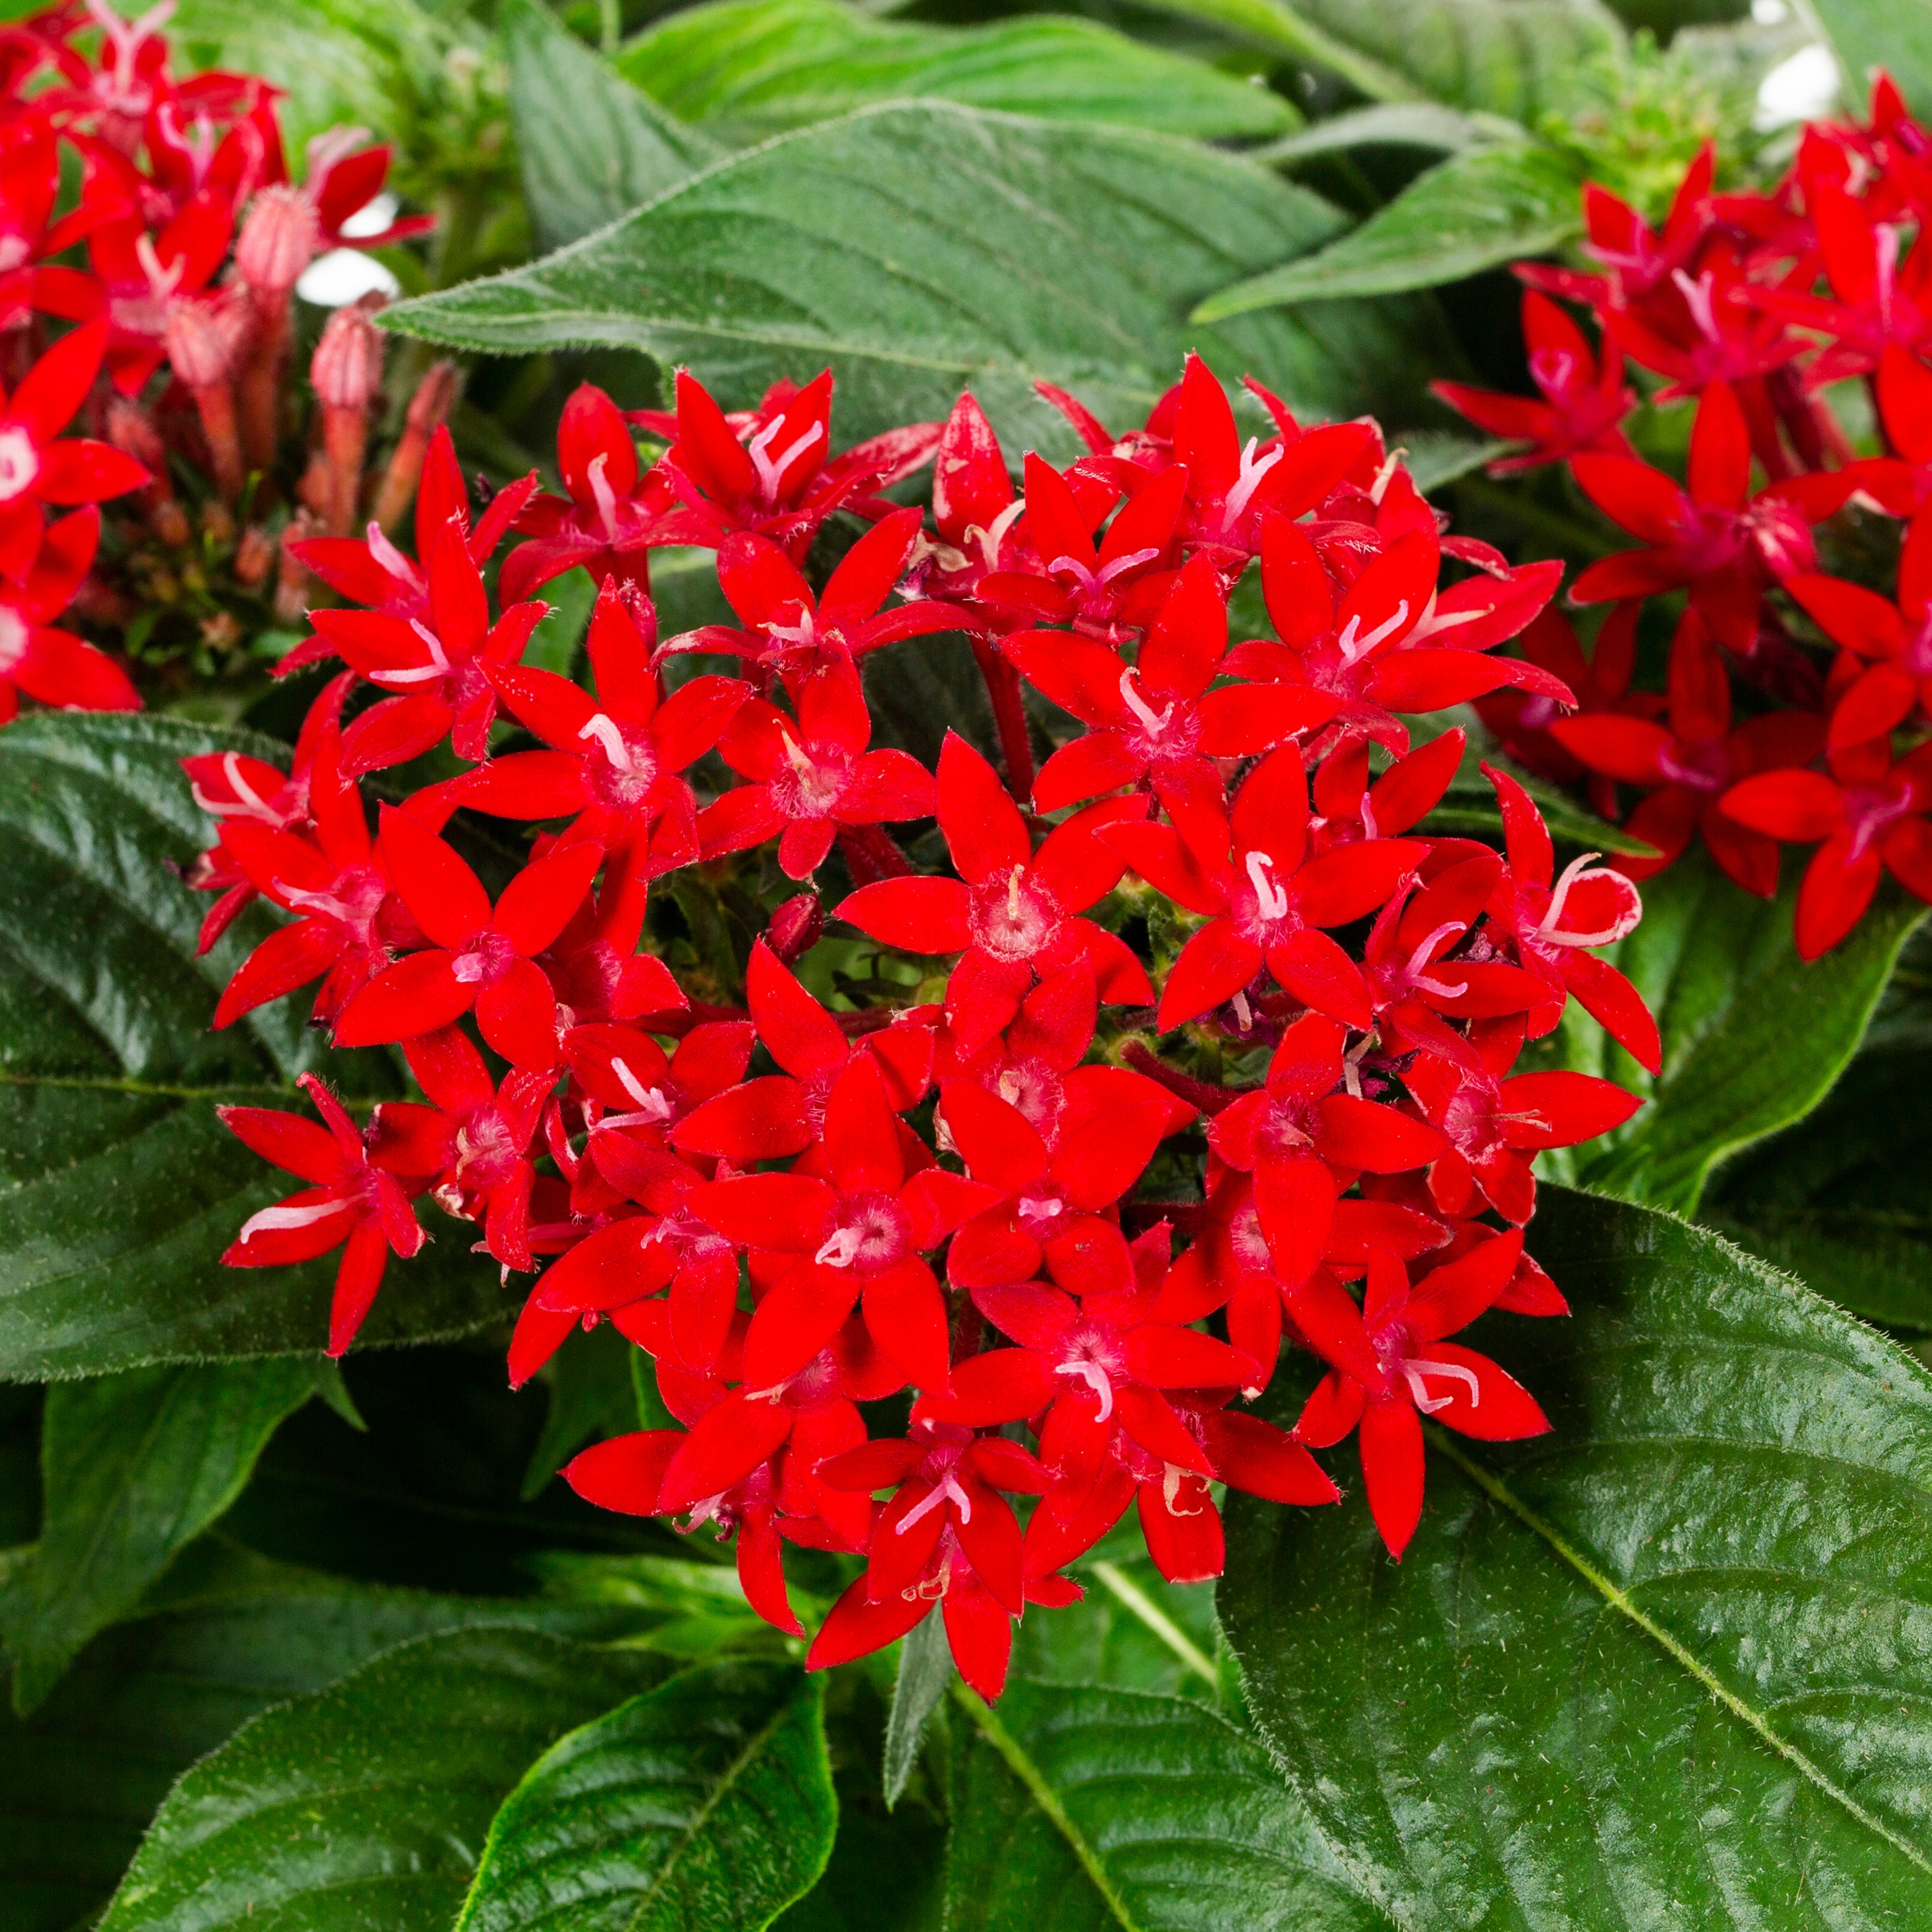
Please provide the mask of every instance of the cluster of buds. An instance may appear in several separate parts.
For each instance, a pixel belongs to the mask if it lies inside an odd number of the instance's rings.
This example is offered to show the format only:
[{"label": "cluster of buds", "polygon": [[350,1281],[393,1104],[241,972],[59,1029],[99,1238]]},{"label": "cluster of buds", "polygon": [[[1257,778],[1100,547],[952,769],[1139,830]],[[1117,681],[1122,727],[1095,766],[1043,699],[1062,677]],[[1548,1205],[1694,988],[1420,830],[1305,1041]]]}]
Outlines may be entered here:
[{"label": "cluster of buds", "polygon": [[[1548,613],[1525,638],[1526,654],[1570,684],[1582,703],[1567,716],[1533,692],[1498,694],[1481,708],[1513,755],[1546,776],[1587,783],[1599,809],[1614,815],[1634,794],[1627,826],[1656,852],[1614,862],[1635,880],[1667,866],[1699,836],[1718,866],[1745,890],[1769,898],[1777,887],[1782,844],[1813,844],[1795,910],[1797,950],[1809,960],[1836,946],[1863,917],[1885,873],[1928,902],[1932,897],[1932,259],[1922,237],[1932,208],[1932,138],[1880,74],[1864,125],[1810,125],[1783,179],[1767,192],[1718,192],[1708,148],[1686,173],[1660,232],[1600,187],[1583,191],[1591,271],[1521,263],[1534,400],[1438,384],[1438,393],[1480,427],[1526,445],[1493,467],[1499,472],[1562,462],[1583,493],[1641,546],[1591,564],[1571,586],[1575,603],[1609,605],[1588,661],[1566,620]],[[1818,540],[1847,510],[1905,525],[1891,595],[1821,570]],[[1625,357],[1652,377],[1654,402],[1695,402],[1683,481],[1640,460],[1624,430],[1638,398],[1624,380]],[[1883,452],[1859,457],[1827,392],[1852,378],[1868,387]],[[1653,600],[1672,630],[1662,691],[1636,687],[1639,619]],[[1594,349],[1564,302],[1587,308],[1600,331]]]},{"label": "cluster of buds", "polygon": [[[277,114],[278,90],[258,76],[214,72],[176,80],[161,33],[171,3],[126,21],[102,0],[62,4],[0,30],[0,377],[29,402],[15,448],[0,456],[0,503],[89,504],[134,493],[96,569],[97,522],[69,528],[42,564],[8,551],[6,579],[22,638],[0,648],[0,679],[43,702],[97,708],[138,702],[124,666],[68,641],[30,638],[68,603],[105,639],[143,612],[181,611],[213,642],[237,642],[246,616],[295,623],[311,588],[299,543],[323,529],[346,535],[367,507],[392,526],[407,508],[430,436],[453,402],[453,370],[431,369],[410,403],[405,431],[380,475],[365,477],[371,416],[382,400],[381,341],[364,304],[333,317],[314,354],[312,456],[287,458],[303,436],[291,368],[295,283],[320,251],[392,243],[423,231],[427,217],[382,221],[379,208],[390,155],[357,130],[335,129],[310,142],[303,181],[290,180]],[[46,464],[38,444],[82,409],[103,440]],[[63,155],[79,175],[76,204],[60,213]]]},{"label": "cluster of buds", "polygon": [[[1044,390],[1086,448],[1064,469],[1028,453],[1015,481],[977,403],[835,454],[829,374],[734,415],[680,372],[672,411],[625,415],[586,385],[562,419],[559,497],[516,484],[474,514],[444,431],[431,444],[409,559],[382,535],[317,541],[305,554],[353,608],[320,611],[291,663],[339,660],[285,772],[229,755],[188,761],[196,798],[221,828],[198,882],[218,891],[210,935],[258,894],[290,915],[233,975],[215,1024],[319,982],[312,1018],[340,1046],[399,1045],[424,1097],[382,1104],[361,1125],[312,1080],[323,1120],[231,1108],[229,1127],[303,1186],[248,1220],[226,1260],[258,1267],[341,1252],[328,1348],[347,1348],[386,1269],[426,1239],[413,1200],[470,1220],[502,1269],[535,1274],[508,1352],[513,1384],[604,1320],[648,1355],[673,1426],[601,1442],[564,1472],[595,1503],[733,1536],[746,1596],[778,1629],[799,1632],[780,1558],[786,1542],[864,1559],[808,1653],[825,1666],[890,1643],[937,1608],[964,1675],[989,1697],[1002,1686],[1016,1618],[1079,1595],[1065,1569],[1133,1507],[1161,1571],[1192,1581],[1222,1567],[1216,1482],[1293,1506],[1337,1498],[1311,1451],[1355,1433],[1373,1517],[1399,1556],[1422,1508],[1425,1418],[1488,1439],[1544,1430],[1536,1400],[1488,1358],[1449,1338],[1488,1309],[1558,1316],[1563,1295],[1523,1249],[1537,1154],[1616,1128],[1638,1103],[1609,1081],[1517,1066],[1575,997],[1653,1069],[1657,1030],[1631,985],[1596,953],[1640,917],[1629,880],[1582,857],[1561,868],[1531,797],[1493,772],[1507,849],[1422,829],[1463,755],[1459,730],[1412,740],[1419,716],[1506,688],[1568,706],[1571,691],[1540,666],[1496,654],[1544,609],[1558,573],[1451,535],[1371,421],[1308,427],[1252,382],[1269,433],[1242,439],[1228,392],[1197,359],[1140,427],[1117,436],[1070,396]],[[941,630],[969,638],[987,681],[1001,762],[950,733],[934,767],[873,741],[865,675]],[[703,1002],[644,942],[654,882],[686,871],[679,894],[729,890],[766,922],[724,1001]],[[652,547],[708,546],[735,623],[660,638],[648,590]],[[598,583],[584,683],[522,664],[549,577],[583,566]],[[444,834],[469,812],[532,826],[526,862],[494,898]],[[445,743],[464,769],[369,818],[361,781]],[[1325,1370],[1293,1431],[1252,1412],[1288,1348]],[[1275,636],[1230,641],[1229,590],[1257,559]],[[813,951],[833,923],[885,970],[833,980]],[[862,532],[818,588],[803,568],[834,514]],[[1063,740],[1036,771],[1026,688],[1056,707]],[[905,1394],[904,1434],[871,1439],[862,1406]],[[931,464],[932,518],[881,493]],[[646,468],[634,431],[668,447]]]}]

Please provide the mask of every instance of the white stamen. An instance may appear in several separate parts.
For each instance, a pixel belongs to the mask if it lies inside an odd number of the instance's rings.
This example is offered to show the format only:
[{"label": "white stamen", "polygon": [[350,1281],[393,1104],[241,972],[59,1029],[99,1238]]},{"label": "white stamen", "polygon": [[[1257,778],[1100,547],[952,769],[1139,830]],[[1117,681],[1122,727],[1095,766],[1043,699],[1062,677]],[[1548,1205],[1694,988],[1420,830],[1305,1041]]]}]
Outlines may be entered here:
[{"label": "white stamen", "polygon": [[634,762],[617,723],[606,714],[600,712],[593,715],[577,732],[579,741],[594,737],[602,748],[612,767],[627,774],[634,770]]},{"label": "white stamen", "polygon": [[336,1199],[297,1207],[275,1206],[259,1211],[243,1224],[238,1238],[245,1244],[259,1232],[292,1229],[308,1226],[349,1210],[349,1203],[345,1199]]},{"label": "white stamen", "polygon": [[590,485],[607,540],[614,543],[617,536],[615,490],[607,479],[608,452],[601,452],[587,465],[586,477]]},{"label": "white stamen", "polygon": [[371,521],[366,527],[366,539],[373,559],[390,576],[415,589],[421,590],[424,582],[415,564],[398,550],[375,522]]},{"label": "white stamen", "polygon": [[1136,671],[1130,667],[1122,671],[1119,682],[1120,694],[1130,711],[1150,735],[1157,736],[1165,729],[1174,714],[1174,704],[1171,700],[1157,714],[1147,703],[1137,688]]},{"label": "white stamen", "polygon": [[1368,839],[1374,840],[1381,836],[1371,799],[1365,791],[1360,803],[1360,815],[1361,824]]},{"label": "white stamen", "polygon": [[1236,991],[1232,997],[1232,1003],[1239,1026],[1243,1032],[1251,1030],[1253,1025],[1253,1017],[1251,1007],[1245,991]]},{"label": "white stamen", "polygon": [[411,619],[411,628],[428,649],[431,662],[428,666],[403,670],[381,671],[369,674],[370,681],[385,685],[403,685],[431,681],[448,675],[453,670],[439,638],[419,619]]},{"label": "white stamen", "polygon": [[821,1265],[841,1269],[852,1265],[863,1243],[863,1236],[858,1230],[841,1228],[828,1237],[814,1257],[815,1262]]},{"label": "white stamen", "polygon": [[1407,452],[1406,449],[1398,448],[1388,452],[1368,492],[1371,502],[1379,507],[1382,502],[1389,482]]},{"label": "white stamen", "polygon": [[995,518],[990,526],[982,528],[977,525],[969,526],[964,535],[968,541],[976,539],[985,570],[992,571],[998,569],[1000,551],[1005,535],[1026,510],[1025,498],[1018,498]]},{"label": "white stamen", "polygon": [[1258,914],[1264,919],[1274,920],[1284,918],[1289,910],[1289,896],[1273,876],[1273,861],[1265,852],[1251,850],[1246,856],[1244,866],[1257,896]]},{"label": "white stamen", "polygon": [[451,968],[452,976],[462,984],[475,984],[480,982],[484,976],[485,963],[480,953],[470,952],[457,956],[452,963]]},{"label": "white stamen", "polygon": [[1715,316],[1714,272],[1707,270],[1694,279],[1682,267],[1672,270],[1670,278],[1682,295],[1695,325],[1708,342],[1719,341],[1721,333]]},{"label": "white stamen", "polygon": [[1466,1384],[1469,1393],[1469,1406],[1473,1409],[1480,1405],[1480,1385],[1474,1372],[1462,1365],[1419,1358],[1409,1358],[1400,1363],[1401,1371],[1409,1384],[1417,1408],[1425,1414],[1433,1414],[1451,1405],[1455,1399],[1453,1394],[1431,1398],[1423,1378],[1427,1374],[1448,1377]]},{"label": "white stamen", "polygon": [[1228,528],[1242,516],[1252,497],[1269,471],[1285,456],[1285,448],[1278,445],[1257,462],[1254,457],[1259,438],[1251,437],[1241,452],[1239,476],[1224,499],[1223,528]]},{"label": "white stamen", "polygon": [[637,1106],[637,1116],[659,1122],[670,1121],[674,1109],[660,1088],[646,1088],[621,1058],[613,1056],[611,1071]]},{"label": "white stamen", "polygon": [[1453,985],[1424,976],[1423,968],[1436,945],[1447,935],[1459,935],[1466,930],[1466,922],[1445,922],[1428,935],[1413,952],[1406,969],[1406,977],[1415,988],[1444,997],[1455,997],[1468,990],[1467,980]]},{"label": "white stamen", "polygon": [[277,881],[274,882],[274,890],[291,908],[307,913],[326,915],[346,923],[350,916],[349,908],[341,898],[330,893],[302,890]]},{"label": "white stamen", "polygon": [[928,1513],[949,1503],[957,1507],[960,1522],[969,1522],[972,1511],[970,1498],[958,1482],[956,1474],[949,1471],[939,1485],[931,1489],[922,1501],[902,1517],[895,1526],[895,1534],[903,1535]]},{"label": "white stamen", "polygon": [[776,418],[752,439],[747,448],[760,480],[767,504],[775,504],[785,470],[799,457],[822,439],[825,432],[823,423],[815,422],[774,460],[767,453],[783,425],[783,418]]},{"label": "white stamen", "polygon": [[1399,601],[1394,614],[1364,636],[1358,637],[1360,615],[1351,617],[1336,642],[1345,665],[1352,665],[1405,623],[1410,607],[1406,600]]},{"label": "white stamen", "polygon": [[1077,1360],[1060,1364],[1055,1373],[1084,1380],[1097,1395],[1100,1405],[1096,1420],[1104,1422],[1110,1418],[1113,1409],[1113,1394],[1110,1381],[1106,1372],[1099,1364],[1088,1360]]},{"label": "white stamen", "polygon": [[1593,933],[1571,933],[1561,928],[1562,914],[1571,888],[1587,877],[1609,875],[1612,869],[1605,867],[1591,874],[1586,869],[1603,855],[1594,852],[1585,853],[1567,866],[1558,879],[1546,911],[1534,936],[1554,945],[1588,947],[1612,943],[1629,928],[1621,924]]},{"label": "white stamen", "polygon": [[1022,1196],[1016,1203],[1022,1217],[1035,1220],[1051,1220],[1065,1212],[1065,1203],[1057,1197]]}]

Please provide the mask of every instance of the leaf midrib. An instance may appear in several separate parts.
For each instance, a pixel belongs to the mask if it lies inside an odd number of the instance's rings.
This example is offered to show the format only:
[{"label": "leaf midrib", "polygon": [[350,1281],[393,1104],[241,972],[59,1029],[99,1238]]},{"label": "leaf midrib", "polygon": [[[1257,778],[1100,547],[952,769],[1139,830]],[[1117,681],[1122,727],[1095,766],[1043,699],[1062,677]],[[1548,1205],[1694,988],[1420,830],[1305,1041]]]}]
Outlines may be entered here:
[{"label": "leaf midrib", "polygon": [[1844,1790],[1810,1755],[1779,1735],[1767,1717],[1731,1688],[1683,1644],[1647,1614],[1617,1584],[1520,1499],[1501,1478],[1465,1452],[1449,1433],[1434,1423],[1426,1426],[1432,1450],[1449,1459],[1481,1492],[1510,1513],[1539,1538],[1615,1611],[1649,1639],[1762,1742],[1864,1828],[1890,1846],[1921,1872],[1932,1877],[1932,1858]]}]

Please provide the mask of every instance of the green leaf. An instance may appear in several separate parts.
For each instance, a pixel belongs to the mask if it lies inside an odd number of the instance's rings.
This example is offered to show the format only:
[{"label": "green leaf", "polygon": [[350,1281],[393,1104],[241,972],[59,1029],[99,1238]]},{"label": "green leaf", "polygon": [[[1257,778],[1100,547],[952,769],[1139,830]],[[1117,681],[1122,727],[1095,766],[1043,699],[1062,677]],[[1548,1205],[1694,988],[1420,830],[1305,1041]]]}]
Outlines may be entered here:
[{"label": "green leaf", "polygon": [[1693,1212],[1711,1169],[1731,1154],[1803,1117],[1828,1092],[1856,1050],[1905,939],[1926,915],[1925,907],[1889,887],[1844,943],[1810,965],[1798,960],[1791,935],[1794,879],[1770,902],[1757,900],[1732,883],[1699,850],[1644,886],[1645,919],[1610,955],[1636,985],[1657,1018],[1666,1045],[1662,1078],[1653,1082],[1582,1016],[1566,1023],[1579,1046],[1568,1063],[1609,1074],[1651,1100],[1624,1129],[1583,1154],[1574,1171],[1589,1187]]},{"label": "green leaf", "polygon": [[542,1492],[574,1453],[590,1441],[634,1430],[638,1426],[631,1358],[638,1352],[608,1322],[588,1335],[575,1337],[552,1358],[542,1374],[547,1401],[543,1430],[532,1453],[521,1489],[526,1501]]},{"label": "green leaf", "polygon": [[1281,0],[1157,0],[1161,10],[1212,23],[1272,52],[1326,67],[1373,101],[1424,97],[1464,109],[1488,111],[1526,123],[1567,97],[1575,67],[1588,60],[1618,58],[1626,42],[1615,16],[1593,0],[1301,0],[1291,9]]},{"label": "green leaf", "polygon": [[1102,1688],[1050,1686],[1014,1681],[993,1709],[964,1688],[956,1693],[952,1831],[947,1860],[947,1932],[1082,1932],[1113,1926],[1146,1932],[1215,1927],[1269,1928],[1270,1932],[1392,1932],[1392,1922],[1356,1891],[1298,1799],[1282,1786],[1259,1742],[1195,1702]]},{"label": "green leaf", "polygon": [[1871,71],[1882,67],[1897,84],[1916,115],[1932,114],[1932,11],[1918,0],[1907,0],[1905,5],[1880,5],[1877,0],[1814,0],[1812,10],[1830,36],[1840,64],[1842,93],[1846,105],[1862,111]]},{"label": "green leaf", "polygon": [[[1655,848],[1589,811],[1558,786],[1513,768],[1511,774],[1534,800],[1554,840],[1559,844],[1605,852],[1635,853],[1653,857]],[[1432,833],[1482,836],[1501,842],[1502,822],[1493,786],[1478,772],[1472,771],[1452,779],[1440,804],[1426,817],[1425,824]]]},{"label": "green leaf", "polygon": [[[211,840],[177,761],[188,753],[229,749],[285,762],[287,749],[265,737],[144,715],[43,712],[9,725],[0,767],[0,1377],[31,1379],[93,1375],[159,1361],[311,1350],[324,1337],[335,1257],[291,1269],[224,1269],[218,1259],[247,1216],[295,1185],[244,1149],[214,1117],[219,1100],[306,1110],[291,1082],[319,1056],[301,994],[258,1010],[220,1034],[208,1030],[219,989],[274,923],[258,906],[204,959],[195,947],[207,897],[188,891],[175,873]],[[363,1334],[372,1343],[467,1332],[509,1307],[493,1265],[471,1257],[469,1228],[432,1216],[435,1243],[378,1301]],[[365,1102],[403,1090],[390,1056],[333,1055],[329,1071]]]},{"label": "green leaf", "polygon": [[1251,1714],[1364,1885],[1411,1932],[1481,1926],[1495,1932],[1641,1926],[1682,1932],[1909,1925],[1932,1879],[1932,1825],[1923,1769],[1931,1747],[1932,1377],[1891,1343],[1709,1232],[1637,1205],[1547,1188],[1529,1244],[1573,1302],[1571,1320],[1490,1317],[1475,1338],[1543,1402],[1554,1433],[1524,1445],[1486,1445],[1429,1428],[1428,1507],[1399,1568],[1389,1561],[1361,1502],[1301,1512],[1232,1498],[1220,1614],[1245,1674]]},{"label": "green leaf", "polygon": [[253,1362],[140,1369],[91,1381],[56,1385],[47,1393],[41,1443],[44,1522],[31,1558],[10,1576],[0,1604],[0,1625],[13,1662],[13,1702],[17,1711],[31,1711],[90,1637],[130,1610],[181,1550],[233,1503],[274,1429],[318,1389],[316,1360],[297,1357]]},{"label": "green leaf", "polygon": [[184,1553],[138,1615],[97,1637],[29,1720],[19,1720],[0,1706],[0,1922],[11,1932],[66,1932],[106,1902],[174,1779],[270,1703],[320,1689],[394,1644],[432,1632],[478,1625],[518,1624],[593,1638],[626,1633],[638,1620],[622,1607],[469,1598],[367,1587],[266,1561],[225,1545],[206,1538]]},{"label": "green leaf", "polygon": [[901,1798],[918,1761],[929,1721],[957,1676],[942,1617],[927,1615],[901,1642],[898,1664],[885,1735],[882,1782],[885,1800],[889,1810]]},{"label": "green leaf", "polygon": [[1059,121],[1104,122],[1203,138],[1263,137],[1298,125],[1299,117],[1281,95],[1220,73],[1204,63],[1158,50],[1085,20],[1030,16],[960,29],[879,21],[836,0],[716,0],[660,20],[615,57],[616,70],[673,113],[689,121],[719,123],[738,138],[758,138],[884,100],[931,97]]},{"label": "green leaf", "polygon": [[1025,1617],[1016,1632],[1012,1668],[1016,1674],[1037,1682],[1071,1684],[1088,1683],[1219,1700],[1223,1686],[1215,1657],[1218,1645],[1212,1586],[1170,1584],[1160,1574],[1147,1553],[1136,1521],[1121,1524],[1091,1551],[1067,1567],[1087,1592],[1078,1604]]},{"label": "green leaf", "polygon": [[583,237],[654,197],[717,158],[721,149],[703,132],[684,126],[651,100],[613,75],[610,68],[561,25],[541,0],[506,0],[497,17],[510,68],[510,101],[526,196],[541,246],[551,250]]},{"label": "green leaf", "polygon": [[540,1919],[573,1932],[622,1926],[628,1932],[758,1932],[816,1881],[831,1852],[837,1817],[823,1724],[824,1681],[790,1665],[744,1661],[712,1664],[685,1672],[563,1738],[528,1772],[498,1811],[458,1923],[459,1932],[518,1932]]},{"label": "green leaf", "polygon": [[1278,164],[1368,147],[1394,147],[1452,153],[1523,138],[1519,125],[1496,117],[1470,115],[1434,101],[1406,101],[1375,104],[1323,118],[1253,151],[1250,158]]},{"label": "green leaf", "polygon": [[1344,297],[1381,295],[1450,283],[1527,256],[1546,254],[1581,232],[1580,177],[1565,160],[1547,148],[1522,143],[1455,154],[1426,172],[1351,233],[1315,254],[1226,288],[1198,305],[1195,320],[1212,323],[1261,308]]},{"label": "green leaf", "polygon": [[753,400],[770,382],[830,364],[839,379],[837,436],[857,439],[908,421],[941,418],[968,382],[1015,450],[1038,444],[1052,423],[1031,390],[1039,377],[1074,386],[1107,420],[1130,421],[1170,385],[1190,345],[1230,374],[1251,367],[1303,408],[1356,411],[1385,395],[1393,372],[1407,380],[1404,332],[1420,327],[1415,312],[1329,307],[1204,334],[1179,320],[1187,301],[1335,233],[1341,218],[1327,204],[1236,158],[1150,133],[1063,126],[930,102],[876,108],[781,138],[705,171],[605,232],[526,268],[388,309],[385,325],[469,349],[525,353],[583,343],[630,347],[692,367],[733,406]]},{"label": "green leaf", "polygon": [[265,1711],[180,1780],[163,1804],[103,1920],[99,1932],[201,1932],[279,1925],[312,1932],[444,1932],[462,1900],[496,1807],[528,1767],[555,1739],[633,1694],[663,1666],[645,1652],[597,1649],[530,1631],[482,1629],[427,1637],[390,1650],[332,1688]]},{"label": "green leaf", "polygon": [[1868,1044],[1821,1104],[1800,1123],[1749,1150],[1715,1174],[1702,1216],[1754,1253],[1868,1319],[1922,1332],[1932,1331],[1932,1210],[1925,1182],[1932,1168],[1932,1043],[1891,1041]]}]

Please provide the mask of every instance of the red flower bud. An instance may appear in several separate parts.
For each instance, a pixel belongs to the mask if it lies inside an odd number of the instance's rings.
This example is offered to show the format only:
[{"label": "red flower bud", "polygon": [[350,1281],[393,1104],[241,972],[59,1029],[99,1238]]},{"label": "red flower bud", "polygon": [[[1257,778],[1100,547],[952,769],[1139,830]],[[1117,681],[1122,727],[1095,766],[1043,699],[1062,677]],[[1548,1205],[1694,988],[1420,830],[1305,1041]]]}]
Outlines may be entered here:
[{"label": "red flower bud", "polygon": [[242,279],[269,303],[287,296],[315,255],[319,237],[317,218],[312,203],[302,190],[285,184],[266,187],[256,196],[239,234],[235,252],[236,267]]},{"label": "red flower bud", "polygon": [[166,353],[175,375],[192,390],[202,391],[227,382],[233,374],[246,330],[249,313],[246,303],[230,294],[176,302],[170,308],[164,335]]},{"label": "red flower bud", "polygon": [[336,311],[325,327],[311,363],[311,378],[318,398],[326,408],[359,409],[365,407],[379,388],[382,369],[382,341],[371,319],[385,299],[375,293]]},{"label": "red flower bud", "polygon": [[815,893],[805,893],[785,902],[773,912],[764,936],[767,944],[782,963],[791,965],[813,947],[823,935],[825,920],[822,904]]}]

